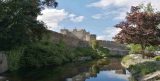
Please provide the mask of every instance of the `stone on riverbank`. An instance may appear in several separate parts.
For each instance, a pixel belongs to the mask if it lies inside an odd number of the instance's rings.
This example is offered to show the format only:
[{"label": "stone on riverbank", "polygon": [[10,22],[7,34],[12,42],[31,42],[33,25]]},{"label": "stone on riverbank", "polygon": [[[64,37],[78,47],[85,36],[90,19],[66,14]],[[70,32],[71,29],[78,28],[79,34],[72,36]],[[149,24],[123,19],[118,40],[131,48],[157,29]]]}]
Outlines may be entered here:
[{"label": "stone on riverbank", "polygon": [[2,73],[8,70],[7,58],[5,54],[2,52],[0,52],[0,73]]}]

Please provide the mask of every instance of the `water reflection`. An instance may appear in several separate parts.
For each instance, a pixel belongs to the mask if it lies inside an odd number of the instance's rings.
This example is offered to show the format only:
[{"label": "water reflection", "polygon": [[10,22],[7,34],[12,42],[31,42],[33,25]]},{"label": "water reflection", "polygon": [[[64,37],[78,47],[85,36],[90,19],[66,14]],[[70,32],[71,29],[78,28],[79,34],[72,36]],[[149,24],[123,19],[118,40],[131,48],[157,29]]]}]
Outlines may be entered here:
[{"label": "water reflection", "polygon": [[104,59],[101,60],[97,61],[97,63],[91,66],[88,72],[84,72],[77,75],[71,78],[67,78],[66,81],[128,81],[129,76],[130,78],[130,73],[126,70],[120,65],[119,60],[115,59],[111,59],[111,62],[109,64],[105,64],[105,63],[109,62]]},{"label": "water reflection", "polygon": [[7,81],[5,80],[14,81],[128,81],[129,73],[122,67],[120,63],[120,59],[108,59],[110,60],[105,59],[101,59],[101,60],[89,62],[87,63],[81,63],[69,64],[59,67],[53,69],[53,67],[40,69],[32,70],[31,69],[26,71],[22,70],[18,72],[6,73],[3,75],[1,76],[7,77],[3,80],[0,80],[1,81]]}]

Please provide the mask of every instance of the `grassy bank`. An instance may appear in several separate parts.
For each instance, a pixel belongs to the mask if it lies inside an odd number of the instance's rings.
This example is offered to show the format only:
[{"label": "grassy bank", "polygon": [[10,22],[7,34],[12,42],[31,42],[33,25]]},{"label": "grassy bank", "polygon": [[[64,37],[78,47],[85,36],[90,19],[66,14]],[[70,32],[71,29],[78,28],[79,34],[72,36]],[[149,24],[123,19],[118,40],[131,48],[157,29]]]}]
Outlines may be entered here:
[{"label": "grassy bank", "polygon": [[131,73],[132,73],[132,79],[136,81],[140,81],[138,80],[140,79],[146,75],[154,72],[160,70],[160,65],[155,62],[143,62],[145,63],[135,64],[137,65],[132,65],[128,68]]},{"label": "grassy bank", "polygon": [[128,55],[124,57],[123,58],[121,62],[121,63],[126,69],[127,67],[129,71],[130,71],[132,75],[131,79],[133,79],[130,81],[138,81],[144,77],[146,75],[154,72],[160,70],[160,64],[158,64],[158,61],[154,60],[158,58],[158,57],[154,59],[155,58],[151,59],[143,59],[142,56],[137,54],[138,55],[134,54],[130,54],[132,55]]}]

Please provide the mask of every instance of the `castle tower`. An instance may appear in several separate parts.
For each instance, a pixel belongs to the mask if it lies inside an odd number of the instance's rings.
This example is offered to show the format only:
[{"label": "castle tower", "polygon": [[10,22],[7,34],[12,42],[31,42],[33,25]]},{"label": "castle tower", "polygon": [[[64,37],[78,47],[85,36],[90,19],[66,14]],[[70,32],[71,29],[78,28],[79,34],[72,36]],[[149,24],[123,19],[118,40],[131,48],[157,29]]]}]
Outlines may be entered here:
[{"label": "castle tower", "polygon": [[90,42],[92,40],[96,40],[96,35],[95,34],[91,34],[90,37]]},{"label": "castle tower", "polygon": [[61,29],[60,32],[65,35],[67,35],[69,31],[66,29]]},{"label": "castle tower", "polygon": [[83,41],[87,41],[96,40],[96,35],[94,34],[90,34],[88,31],[87,33],[85,29],[74,29],[71,31],[70,31],[67,29],[61,29],[61,33],[65,35],[66,35],[77,38]]}]

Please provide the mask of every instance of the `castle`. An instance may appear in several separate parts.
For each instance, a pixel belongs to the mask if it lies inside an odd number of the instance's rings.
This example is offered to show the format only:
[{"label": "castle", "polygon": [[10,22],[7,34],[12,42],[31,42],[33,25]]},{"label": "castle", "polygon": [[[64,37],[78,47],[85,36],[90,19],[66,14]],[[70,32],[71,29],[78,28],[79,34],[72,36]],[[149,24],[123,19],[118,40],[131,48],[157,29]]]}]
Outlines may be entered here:
[{"label": "castle", "polygon": [[96,40],[96,35],[95,34],[91,34],[84,29],[75,29],[71,30],[65,29],[61,29],[61,33],[65,35],[69,36],[80,39],[80,40],[84,41],[88,41],[88,42],[92,40]]},{"label": "castle", "polygon": [[63,34],[63,35],[78,39],[81,41],[80,46],[82,45],[83,47],[87,46],[87,41],[89,44],[90,41],[95,40],[98,42],[99,46],[104,47],[109,49],[112,54],[117,54],[121,55],[128,54],[128,50],[126,50],[126,46],[122,44],[119,44],[113,41],[99,40],[96,39],[96,35],[95,34],[91,34],[84,29],[75,29],[71,30],[65,29],[61,29],[61,34]]}]

